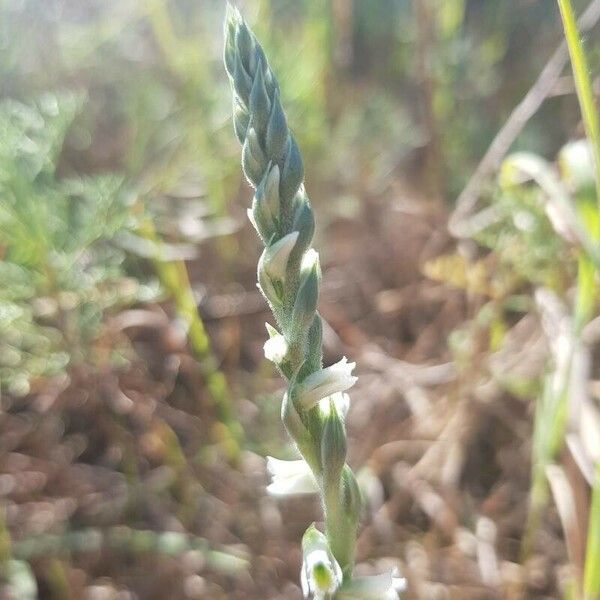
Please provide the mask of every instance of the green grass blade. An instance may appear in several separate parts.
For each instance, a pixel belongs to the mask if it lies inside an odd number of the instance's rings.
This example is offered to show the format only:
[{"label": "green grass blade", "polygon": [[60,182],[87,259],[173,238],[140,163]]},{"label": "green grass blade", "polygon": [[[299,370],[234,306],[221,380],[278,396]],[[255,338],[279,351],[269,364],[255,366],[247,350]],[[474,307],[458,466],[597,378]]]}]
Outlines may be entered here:
[{"label": "green grass blade", "polygon": [[585,600],[596,600],[600,599],[600,466],[598,466],[596,476],[595,484],[593,488],[590,514],[588,532],[584,578],[584,594]]},{"label": "green grass blade", "polygon": [[577,94],[582,114],[585,131],[592,148],[595,171],[596,188],[598,201],[600,204],[600,129],[588,65],[582,41],[578,31],[574,11],[570,0],[558,0],[563,26],[571,60]]}]

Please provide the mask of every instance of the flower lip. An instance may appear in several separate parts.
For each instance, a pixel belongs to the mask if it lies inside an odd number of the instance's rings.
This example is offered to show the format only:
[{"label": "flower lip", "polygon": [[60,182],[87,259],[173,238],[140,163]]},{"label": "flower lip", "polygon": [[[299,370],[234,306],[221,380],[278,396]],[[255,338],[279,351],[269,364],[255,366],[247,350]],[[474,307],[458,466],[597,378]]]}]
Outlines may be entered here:
[{"label": "flower lip", "polygon": [[348,363],[346,356],[338,362],[326,368],[318,370],[307,377],[303,382],[299,384],[297,391],[299,401],[305,410],[309,410],[315,406],[322,399],[346,391],[356,383],[358,377],[351,375],[356,363]]},{"label": "flower lip", "polygon": [[271,477],[271,482],[267,487],[267,491],[270,495],[277,496],[284,496],[317,493],[318,487],[313,475],[308,464],[303,459],[297,460],[282,460],[269,456],[267,458],[267,470]]},{"label": "flower lip", "polygon": [[323,600],[327,598],[331,598],[342,585],[343,575],[341,568],[331,551],[325,535],[315,528],[314,524],[308,528],[303,537],[303,559],[301,571],[301,583],[305,599],[312,593],[314,600]]}]

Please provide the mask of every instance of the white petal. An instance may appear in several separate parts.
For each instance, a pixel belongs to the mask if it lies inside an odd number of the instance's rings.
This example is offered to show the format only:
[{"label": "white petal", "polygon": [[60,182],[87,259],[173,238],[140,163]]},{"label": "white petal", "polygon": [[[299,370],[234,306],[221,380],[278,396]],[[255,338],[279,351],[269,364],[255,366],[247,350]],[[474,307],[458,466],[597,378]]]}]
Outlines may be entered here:
[{"label": "white petal", "polygon": [[280,364],[284,359],[288,350],[288,346],[284,336],[277,334],[265,342],[264,347],[264,353],[266,358],[276,364]]},{"label": "white petal", "polygon": [[299,401],[306,410],[313,408],[321,399],[343,392],[353,386],[357,379],[352,373],[356,363],[349,363],[345,357],[343,359],[331,366],[320,370],[308,376],[299,387]]},{"label": "white petal", "polygon": [[303,460],[296,460],[288,461],[276,459],[272,457],[267,457],[267,469],[272,478],[271,484],[267,486],[267,492],[272,495],[277,496],[293,495],[314,493],[318,492],[317,484],[308,464]]},{"label": "white petal", "polygon": [[396,571],[372,576],[366,576],[354,578],[340,590],[337,597],[340,600],[399,600],[400,596],[399,594],[406,589],[406,581],[404,578],[396,577]]}]

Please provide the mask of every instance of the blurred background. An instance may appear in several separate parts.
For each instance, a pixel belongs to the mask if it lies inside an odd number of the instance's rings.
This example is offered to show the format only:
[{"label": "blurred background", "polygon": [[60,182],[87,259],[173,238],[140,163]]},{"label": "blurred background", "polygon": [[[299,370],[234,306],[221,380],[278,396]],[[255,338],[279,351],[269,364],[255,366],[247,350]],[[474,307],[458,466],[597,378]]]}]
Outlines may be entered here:
[{"label": "blurred background", "polygon": [[[254,283],[260,243],[245,216],[252,192],[241,176],[239,148],[232,130],[230,88],[221,60],[223,0],[0,0],[0,597],[13,600],[254,599],[299,599],[300,538],[307,525],[321,516],[316,498],[278,500],[266,495],[265,456],[294,457],[279,418],[282,384],[262,350],[269,313]],[[348,422],[350,463],[359,475],[366,506],[358,548],[359,570],[366,573],[397,566],[409,582],[408,599],[578,598],[585,561],[590,499],[600,434],[594,343],[600,334],[596,296],[581,289],[581,263],[556,206],[565,195],[593,222],[598,218],[590,163],[581,120],[556,2],[543,0],[242,0],[237,4],[255,31],[281,84],[283,104],[303,155],[324,271],[320,309],[327,322],[325,350],[328,365],[345,354],[359,364]],[[582,341],[567,356],[585,356],[587,372],[565,377],[579,400],[577,418],[565,419],[564,395],[552,392],[564,377],[564,346],[573,302],[581,309]],[[593,77],[600,73],[599,0],[573,4],[584,15],[585,40]]]}]

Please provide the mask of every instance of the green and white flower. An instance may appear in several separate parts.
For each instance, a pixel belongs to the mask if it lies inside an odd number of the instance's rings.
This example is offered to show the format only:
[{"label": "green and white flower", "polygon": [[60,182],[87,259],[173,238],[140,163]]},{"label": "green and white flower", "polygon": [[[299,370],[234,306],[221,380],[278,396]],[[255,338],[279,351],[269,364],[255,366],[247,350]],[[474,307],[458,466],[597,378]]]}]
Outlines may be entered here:
[{"label": "green and white flower", "polygon": [[301,586],[305,598],[312,596],[316,600],[323,600],[331,597],[338,589],[342,583],[343,576],[341,568],[331,552],[326,538],[313,524],[308,528],[303,537],[303,562],[301,570]]}]

